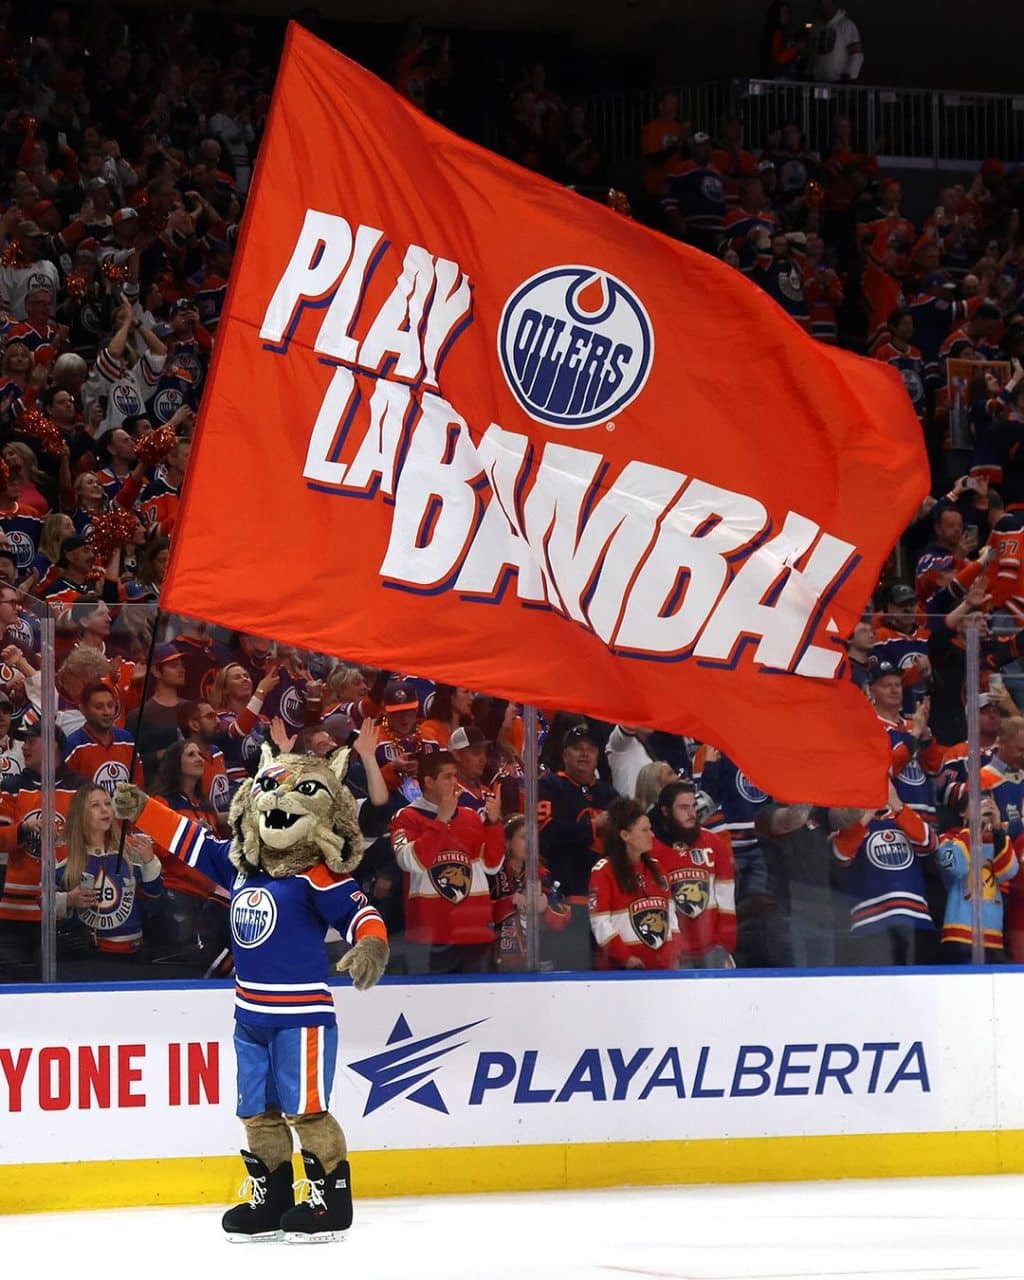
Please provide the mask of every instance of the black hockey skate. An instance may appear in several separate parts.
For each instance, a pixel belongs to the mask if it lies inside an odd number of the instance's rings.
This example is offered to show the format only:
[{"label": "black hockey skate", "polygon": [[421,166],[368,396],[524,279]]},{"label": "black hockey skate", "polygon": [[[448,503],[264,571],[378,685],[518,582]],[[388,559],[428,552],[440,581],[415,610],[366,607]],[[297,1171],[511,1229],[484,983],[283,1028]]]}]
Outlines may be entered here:
[{"label": "black hockey skate", "polygon": [[326,1174],[318,1158],[303,1149],[302,1156],[307,1177],[294,1185],[301,1195],[305,1190],[309,1198],[299,1202],[282,1216],[280,1224],[286,1241],[292,1243],[320,1243],[340,1240],[351,1225],[353,1218],[349,1163],[341,1161],[333,1171]]},{"label": "black hockey skate", "polygon": [[281,1217],[294,1208],[292,1163],[288,1160],[271,1174],[263,1162],[250,1152],[242,1150],[241,1154],[247,1170],[247,1176],[239,1194],[249,1196],[248,1202],[237,1205],[225,1213],[222,1219],[222,1226],[230,1242],[239,1243],[277,1241],[282,1238]]}]

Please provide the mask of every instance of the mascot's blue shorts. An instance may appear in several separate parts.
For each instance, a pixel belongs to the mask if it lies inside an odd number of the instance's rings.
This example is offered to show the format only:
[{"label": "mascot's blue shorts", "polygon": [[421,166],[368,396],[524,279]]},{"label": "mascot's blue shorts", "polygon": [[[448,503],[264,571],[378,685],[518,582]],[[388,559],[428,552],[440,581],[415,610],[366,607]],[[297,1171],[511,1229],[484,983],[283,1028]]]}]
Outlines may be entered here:
[{"label": "mascot's blue shorts", "polygon": [[327,1111],[334,1078],[338,1041],[337,1026],[320,1026],[273,1028],[243,1025],[236,1022],[234,1037],[237,1065],[237,1083],[238,1093],[236,1113],[240,1118],[259,1115],[271,1108],[278,1108],[286,1115],[314,1114]]}]

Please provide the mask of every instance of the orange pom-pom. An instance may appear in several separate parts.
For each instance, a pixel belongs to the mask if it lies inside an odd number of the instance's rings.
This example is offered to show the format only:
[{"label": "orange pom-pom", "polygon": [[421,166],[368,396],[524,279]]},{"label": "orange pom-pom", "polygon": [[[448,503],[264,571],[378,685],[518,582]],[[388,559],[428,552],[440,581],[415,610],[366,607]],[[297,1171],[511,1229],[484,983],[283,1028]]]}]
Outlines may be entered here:
[{"label": "orange pom-pom", "polygon": [[115,504],[109,509],[93,517],[88,535],[88,540],[101,564],[105,565],[117,549],[132,541],[139,521],[130,510]]},{"label": "orange pom-pom", "polygon": [[149,468],[166,458],[174,447],[177,441],[177,437],[173,428],[166,425],[141,435],[136,443],[137,459]]},{"label": "orange pom-pom", "polygon": [[43,450],[56,458],[62,454],[64,446],[63,438],[57,424],[39,409],[27,409],[18,415],[15,425],[19,432],[36,440]]},{"label": "orange pom-pom", "polygon": [[104,276],[110,283],[122,283],[128,279],[128,267],[124,264],[115,262],[112,256],[108,255],[102,262],[101,269]]},{"label": "orange pom-pom", "polygon": [[84,298],[87,287],[86,277],[80,273],[74,272],[68,274],[65,282],[68,295],[75,300],[80,300]]},{"label": "orange pom-pom", "polygon": [[0,266],[19,269],[29,265],[18,241],[10,241],[0,252]]}]

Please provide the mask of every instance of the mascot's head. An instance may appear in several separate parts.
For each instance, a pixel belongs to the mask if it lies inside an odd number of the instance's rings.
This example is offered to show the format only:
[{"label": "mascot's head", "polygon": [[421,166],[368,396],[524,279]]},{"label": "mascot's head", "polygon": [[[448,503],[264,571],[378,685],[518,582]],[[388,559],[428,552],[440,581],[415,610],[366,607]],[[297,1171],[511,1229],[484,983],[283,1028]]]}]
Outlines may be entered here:
[{"label": "mascot's head", "polygon": [[338,874],[350,874],[361,861],[363,848],[355,801],[343,782],[350,752],[342,747],[327,759],[287,753],[274,758],[265,746],[256,776],[242,783],[232,801],[229,818],[234,836],[230,857],[237,868],[248,875],[261,868],[273,877],[283,877],[307,870],[321,862]]}]

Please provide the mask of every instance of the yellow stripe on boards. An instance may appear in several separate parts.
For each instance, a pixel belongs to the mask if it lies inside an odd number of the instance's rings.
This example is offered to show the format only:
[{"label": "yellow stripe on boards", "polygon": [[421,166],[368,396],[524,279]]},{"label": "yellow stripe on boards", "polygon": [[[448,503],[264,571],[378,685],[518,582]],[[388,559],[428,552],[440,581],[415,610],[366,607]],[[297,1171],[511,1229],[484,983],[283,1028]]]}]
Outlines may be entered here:
[{"label": "yellow stripe on boards", "polygon": [[[1024,1173],[1024,1130],[896,1134],[877,1134],[421,1149],[351,1153],[355,1198],[607,1187],[760,1182],[1010,1173]],[[0,1212],[19,1213],[161,1205],[232,1204],[245,1172],[239,1157],[190,1157],[140,1160],[0,1165],[4,1195],[0,1201]]]}]

